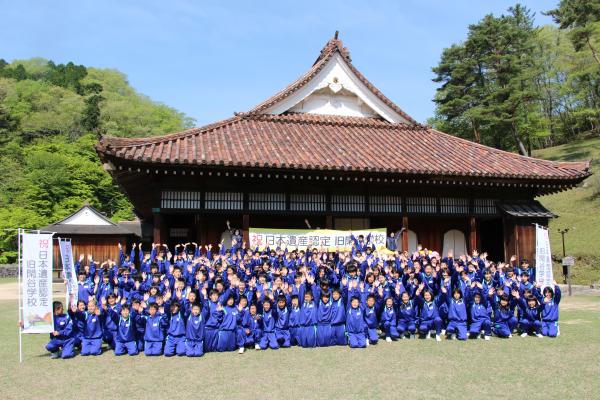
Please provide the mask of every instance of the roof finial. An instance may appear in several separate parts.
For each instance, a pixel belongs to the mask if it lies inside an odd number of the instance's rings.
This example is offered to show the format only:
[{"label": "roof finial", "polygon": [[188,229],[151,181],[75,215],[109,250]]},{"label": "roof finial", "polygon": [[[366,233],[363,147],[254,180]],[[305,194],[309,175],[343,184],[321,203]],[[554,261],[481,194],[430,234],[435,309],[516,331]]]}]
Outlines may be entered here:
[{"label": "roof finial", "polygon": [[334,35],[334,39],[337,40],[338,40],[339,32],[340,31],[336,30]]}]

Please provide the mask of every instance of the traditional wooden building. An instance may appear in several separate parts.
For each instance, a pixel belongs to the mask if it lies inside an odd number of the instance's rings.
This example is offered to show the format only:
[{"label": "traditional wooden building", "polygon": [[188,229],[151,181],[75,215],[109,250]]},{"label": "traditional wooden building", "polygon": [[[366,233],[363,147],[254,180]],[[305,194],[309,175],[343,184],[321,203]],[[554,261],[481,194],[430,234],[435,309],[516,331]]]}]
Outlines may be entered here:
[{"label": "traditional wooden building", "polygon": [[289,86],[249,111],[209,125],[159,137],[139,138],[101,137],[97,151],[105,167],[131,200],[142,219],[153,224],[155,242],[177,243],[182,241],[217,242],[228,218],[232,225],[241,227],[246,238],[249,227],[304,228],[306,217],[313,227],[352,229],[380,227],[400,232],[402,248],[411,250],[418,244],[437,250],[486,249],[494,259],[504,259],[515,253],[519,257],[531,258],[535,250],[535,223],[545,224],[554,216],[534,198],[572,188],[590,175],[589,162],[555,162],[520,156],[449,135],[418,123],[369,82],[353,65],[349,53],[336,36],[325,45],[310,69]]},{"label": "traditional wooden building", "polygon": [[[86,204],[77,211],[64,219],[39,229],[49,232],[55,232],[54,238],[70,238],[72,242],[73,256],[76,261],[81,254],[86,258],[83,264],[87,266],[87,255],[92,254],[95,260],[104,261],[111,259],[118,262],[119,256],[118,243],[121,243],[124,247],[139,239],[139,235],[133,231],[113,222],[93,207]],[[54,240],[53,259],[54,270],[62,270],[58,242]]]}]

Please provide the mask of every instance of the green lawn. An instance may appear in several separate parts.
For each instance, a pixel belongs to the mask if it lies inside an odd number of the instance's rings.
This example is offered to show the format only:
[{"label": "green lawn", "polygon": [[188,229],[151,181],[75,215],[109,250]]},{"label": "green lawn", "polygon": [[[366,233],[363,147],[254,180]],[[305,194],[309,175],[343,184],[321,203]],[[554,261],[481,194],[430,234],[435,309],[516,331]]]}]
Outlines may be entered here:
[{"label": "green lawn", "polygon": [[595,175],[587,179],[580,187],[553,195],[540,197],[539,200],[548,208],[560,216],[550,222],[550,235],[552,252],[555,256],[562,257],[562,250],[561,235],[557,233],[557,229],[566,227],[573,228],[566,236],[566,250],[568,255],[576,256],[576,264],[572,271],[574,283],[587,284],[600,282],[600,247],[597,242],[600,237],[600,137],[535,151],[533,155],[540,158],[567,161],[592,160],[592,171]]},{"label": "green lawn", "polygon": [[561,313],[561,335],[558,339],[519,338],[504,340],[494,338],[489,342],[474,340],[466,342],[421,340],[379,344],[362,350],[351,350],[347,348],[293,349],[259,352],[252,350],[243,355],[232,353],[210,353],[199,359],[175,358],[116,357],[110,352],[94,358],[77,357],[70,360],[50,360],[43,348],[48,335],[24,335],[25,362],[19,366],[15,302],[0,302],[0,357],[3,361],[0,367],[0,396],[3,400],[22,398],[66,399],[133,398],[218,398],[271,399],[320,398],[433,399],[523,397],[531,399],[597,398],[600,387],[598,377],[600,373],[600,297],[565,298]]}]

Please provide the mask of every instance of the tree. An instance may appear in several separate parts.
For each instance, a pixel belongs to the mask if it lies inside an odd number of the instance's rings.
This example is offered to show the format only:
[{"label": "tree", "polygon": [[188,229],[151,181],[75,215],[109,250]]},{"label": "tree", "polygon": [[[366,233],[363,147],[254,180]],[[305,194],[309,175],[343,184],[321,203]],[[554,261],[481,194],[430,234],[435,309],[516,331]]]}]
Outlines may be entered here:
[{"label": "tree", "polygon": [[[488,14],[481,22],[470,26],[467,38],[464,43],[454,45],[444,50],[440,62],[432,71],[437,75],[433,80],[441,84],[434,99],[436,106],[436,117],[434,121],[442,121],[445,128],[460,130],[449,132],[464,137],[471,137],[481,143],[508,150],[516,147],[523,156],[529,153],[528,149],[531,137],[537,130],[538,118],[533,114],[537,112],[535,105],[536,92],[531,81],[534,63],[532,56],[536,31],[533,26],[533,18],[529,10],[519,4],[508,9],[508,14],[497,17]],[[467,127],[471,132],[462,131]]]},{"label": "tree", "polygon": [[561,0],[559,4],[558,8],[548,11],[544,14],[551,16],[561,29],[568,29],[571,39],[576,51],[580,51],[587,46],[590,50],[597,64],[600,65],[600,58],[596,47],[593,43],[594,36],[597,35],[599,28],[598,23],[600,20],[600,0]]}]

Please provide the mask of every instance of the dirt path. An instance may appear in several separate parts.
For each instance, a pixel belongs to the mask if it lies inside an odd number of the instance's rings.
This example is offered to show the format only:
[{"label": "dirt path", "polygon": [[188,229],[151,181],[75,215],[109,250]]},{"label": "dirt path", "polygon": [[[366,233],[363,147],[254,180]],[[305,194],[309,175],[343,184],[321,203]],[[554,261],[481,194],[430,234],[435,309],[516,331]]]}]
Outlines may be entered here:
[{"label": "dirt path", "polygon": [[[17,300],[19,295],[19,289],[18,282],[11,282],[7,283],[0,283],[0,301],[11,300]],[[53,286],[53,298],[63,298],[65,293],[64,289],[64,285],[56,282]]]}]

